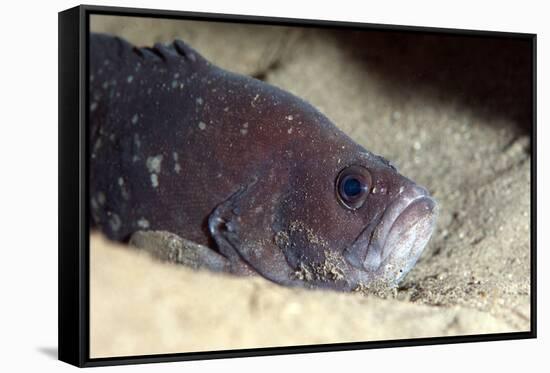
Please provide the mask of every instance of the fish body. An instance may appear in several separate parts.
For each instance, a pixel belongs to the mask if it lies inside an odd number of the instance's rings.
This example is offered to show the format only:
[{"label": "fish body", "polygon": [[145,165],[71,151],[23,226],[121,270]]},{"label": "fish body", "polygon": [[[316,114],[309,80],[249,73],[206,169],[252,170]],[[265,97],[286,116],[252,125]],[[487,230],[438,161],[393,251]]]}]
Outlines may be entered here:
[{"label": "fish body", "polygon": [[[393,165],[354,142],[309,103],[283,90],[250,77],[232,73],[215,66],[183,42],[176,41],[168,45],[158,44],[151,48],[138,48],[119,38],[101,34],[90,34],[90,82],[89,101],[90,207],[92,224],[113,240],[126,241],[136,231],[167,231],[207,248],[218,269],[237,274],[259,274],[282,285],[332,288],[347,291],[379,281],[395,285],[411,269],[428,241],[435,225],[436,204],[426,190],[398,173]],[[206,253],[201,260],[209,263]]]}]

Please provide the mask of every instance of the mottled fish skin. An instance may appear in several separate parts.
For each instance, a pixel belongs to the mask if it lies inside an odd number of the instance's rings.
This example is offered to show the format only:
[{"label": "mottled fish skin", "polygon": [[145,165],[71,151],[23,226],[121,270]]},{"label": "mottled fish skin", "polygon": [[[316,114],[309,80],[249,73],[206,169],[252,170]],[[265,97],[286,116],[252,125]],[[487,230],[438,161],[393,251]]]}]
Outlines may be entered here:
[{"label": "mottled fish skin", "polygon": [[[433,231],[437,206],[425,189],[399,174],[389,162],[356,144],[310,104],[283,90],[255,79],[229,72],[214,66],[183,42],[176,41],[168,45],[157,44],[152,48],[137,48],[120,38],[92,33],[90,37],[90,134],[90,203],[92,223],[111,239],[125,241],[138,230],[163,230],[208,247],[227,261],[227,271],[237,274],[258,273],[278,284],[351,290],[377,282],[395,285],[414,265]],[[342,196],[342,185],[348,185],[346,191],[363,199],[357,207],[347,205]],[[363,183],[341,181],[347,173]]]}]

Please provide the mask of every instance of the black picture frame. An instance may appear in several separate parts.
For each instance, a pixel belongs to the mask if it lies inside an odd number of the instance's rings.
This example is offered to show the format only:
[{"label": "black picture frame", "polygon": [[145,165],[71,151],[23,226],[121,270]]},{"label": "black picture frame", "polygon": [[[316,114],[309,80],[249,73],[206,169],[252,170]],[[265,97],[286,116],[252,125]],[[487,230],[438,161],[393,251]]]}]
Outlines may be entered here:
[{"label": "black picture frame", "polygon": [[[226,358],[378,348],[537,338],[536,268],[536,55],[536,35],[470,30],[464,30],[343,22],[202,13],[165,10],[111,7],[83,5],[59,12],[59,218],[59,245],[58,249],[59,275],[59,360],[81,367]],[[102,14],[171,19],[203,20],[292,26],[365,29],[439,33],[474,36],[496,36],[525,39],[531,41],[533,67],[532,83],[531,176],[531,327],[529,332],[523,332],[395,340],[355,343],[346,343],[237,350],[103,358],[89,358],[89,273],[88,172],[87,116],[88,68],[87,64],[89,17]]]}]

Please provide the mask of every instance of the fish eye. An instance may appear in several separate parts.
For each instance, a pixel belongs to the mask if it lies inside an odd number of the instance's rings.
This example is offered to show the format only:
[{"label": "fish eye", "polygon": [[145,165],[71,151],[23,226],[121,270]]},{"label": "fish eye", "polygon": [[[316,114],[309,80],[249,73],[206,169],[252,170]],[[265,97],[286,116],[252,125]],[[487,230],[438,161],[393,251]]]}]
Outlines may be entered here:
[{"label": "fish eye", "polygon": [[361,207],[364,203],[369,193],[372,182],[371,176],[368,170],[361,166],[354,165],[341,170],[336,180],[336,192],[338,201],[345,207],[351,210],[355,210]]}]

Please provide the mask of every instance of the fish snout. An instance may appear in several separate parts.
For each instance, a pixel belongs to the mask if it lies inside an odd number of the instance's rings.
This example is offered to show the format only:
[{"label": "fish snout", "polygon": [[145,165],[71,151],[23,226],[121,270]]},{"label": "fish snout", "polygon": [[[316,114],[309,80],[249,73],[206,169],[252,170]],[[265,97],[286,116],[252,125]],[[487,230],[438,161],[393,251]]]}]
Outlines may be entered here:
[{"label": "fish snout", "polygon": [[400,187],[396,196],[390,204],[376,217],[365,228],[350,248],[345,251],[344,255],[348,263],[358,270],[366,272],[368,281],[378,280],[395,285],[411,270],[420,256],[431,236],[435,227],[438,209],[437,202],[431,197],[426,189],[409,181]]},{"label": "fish snout", "polygon": [[399,195],[386,209],[374,231],[367,250],[367,254],[364,264],[365,268],[374,270],[380,275],[396,284],[412,269],[428,242],[435,228],[438,209],[437,202],[431,197],[426,189],[415,184],[411,183],[400,189]]}]

